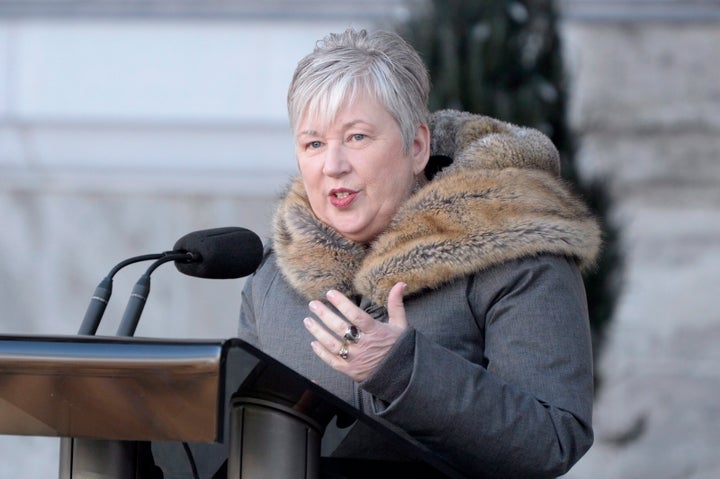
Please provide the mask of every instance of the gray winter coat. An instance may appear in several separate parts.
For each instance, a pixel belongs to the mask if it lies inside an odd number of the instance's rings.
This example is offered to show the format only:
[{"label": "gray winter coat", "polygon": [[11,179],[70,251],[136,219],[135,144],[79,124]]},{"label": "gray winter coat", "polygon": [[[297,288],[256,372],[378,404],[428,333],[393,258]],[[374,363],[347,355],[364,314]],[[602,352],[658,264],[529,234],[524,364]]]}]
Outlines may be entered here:
[{"label": "gray winter coat", "polygon": [[[317,220],[310,209],[300,181],[294,182],[276,210],[274,238],[260,267],[244,287],[239,336],[356,407],[397,425],[470,477],[554,477],[564,474],[592,445],[592,363],[586,300],[580,270],[592,264],[600,246],[600,234],[596,222],[558,177],[557,151],[542,134],[484,117],[444,110],[432,115],[432,163],[450,162],[421,189],[404,204],[387,230],[368,247],[347,240]],[[385,302],[389,289],[400,279],[408,284],[404,301],[409,327],[373,374],[359,385],[317,359],[309,345],[313,338],[302,325],[309,299],[322,299],[325,291],[333,287],[357,299],[357,304],[379,321],[387,321]],[[334,453],[340,456],[384,459],[401,457],[366,429],[355,424]]]}]

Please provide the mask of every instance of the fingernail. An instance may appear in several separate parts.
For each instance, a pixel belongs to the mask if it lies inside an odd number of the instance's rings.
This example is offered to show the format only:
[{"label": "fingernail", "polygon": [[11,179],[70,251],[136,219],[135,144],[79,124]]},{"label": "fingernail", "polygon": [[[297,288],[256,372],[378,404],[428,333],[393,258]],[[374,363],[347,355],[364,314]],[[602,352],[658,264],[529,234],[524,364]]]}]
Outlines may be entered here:
[{"label": "fingernail", "polygon": [[314,311],[315,310],[318,308],[318,303],[314,300],[310,302],[309,303],[308,305],[310,309]]},{"label": "fingernail", "polygon": [[326,297],[331,299],[335,297],[336,296],[336,292],[334,290],[330,290],[326,293]]},{"label": "fingernail", "polygon": [[311,319],[309,317],[305,317],[303,320],[304,325],[309,328],[311,325]]}]

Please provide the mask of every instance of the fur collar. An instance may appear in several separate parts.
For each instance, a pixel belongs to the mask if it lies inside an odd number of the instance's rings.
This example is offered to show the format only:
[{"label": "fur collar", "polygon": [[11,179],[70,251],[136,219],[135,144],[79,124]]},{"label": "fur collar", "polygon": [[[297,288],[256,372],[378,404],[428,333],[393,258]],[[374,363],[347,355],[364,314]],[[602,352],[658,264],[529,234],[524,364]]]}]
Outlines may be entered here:
[{"label": "fur collar", "polygon": [[594,263],[601,244],[599,227],[587,208],[560,179],[558,153],[548,138],[535,130],[519,127],[483,116],[448,110],[431,114],[431,161],[425,173],[433,179],[411,196],[400,209],[388,229],[369,245],[359,244],[345,238],[316,218],[311,209],[301,180],[296,178],[281,201],[274,218],[274,245],[280,270],[294,288],[309,299],[321,298],[327,290],[334,288],[347,294],[368,296],[376,305],[384,305],[391,287],[400,280],[408,283],[406,294],[413,294],[428,288],[438,288],[451,281],[509,260],[545,253],[572,256],[584,270]]}]

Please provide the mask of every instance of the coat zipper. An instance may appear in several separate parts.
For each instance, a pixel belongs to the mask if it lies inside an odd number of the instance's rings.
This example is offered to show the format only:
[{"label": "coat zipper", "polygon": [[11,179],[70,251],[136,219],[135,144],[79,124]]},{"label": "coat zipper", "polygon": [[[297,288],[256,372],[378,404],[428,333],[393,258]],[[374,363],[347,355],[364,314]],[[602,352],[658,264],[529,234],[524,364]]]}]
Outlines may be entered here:
[{"label": "coat zipper", "polygon": [[362,392],[357,382],[353,381],[353,387],[355,394],[355,405],[356,407],[359,411],[364,412],[363,407],[363,397]]}]

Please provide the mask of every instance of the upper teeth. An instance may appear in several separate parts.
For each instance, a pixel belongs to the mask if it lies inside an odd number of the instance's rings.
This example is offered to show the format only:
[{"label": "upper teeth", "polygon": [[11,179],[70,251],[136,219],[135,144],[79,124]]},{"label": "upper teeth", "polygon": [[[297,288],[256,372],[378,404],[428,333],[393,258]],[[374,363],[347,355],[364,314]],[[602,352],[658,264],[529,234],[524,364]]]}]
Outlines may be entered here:
[{"label": "upper teeth", "polygon": [[347,192],[338,192],[334,195],[338,198],[344,198],[349,196],[349,193]]}]

